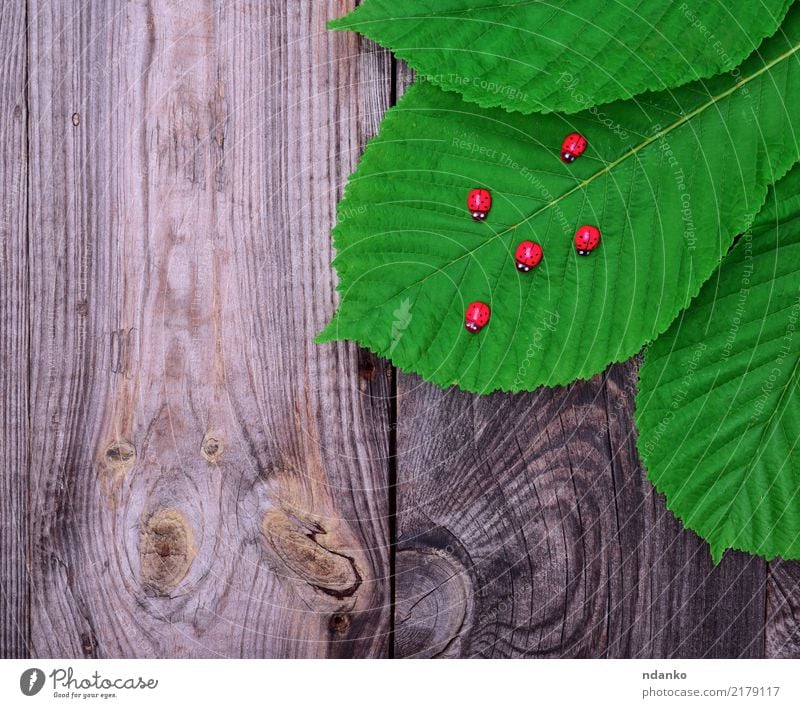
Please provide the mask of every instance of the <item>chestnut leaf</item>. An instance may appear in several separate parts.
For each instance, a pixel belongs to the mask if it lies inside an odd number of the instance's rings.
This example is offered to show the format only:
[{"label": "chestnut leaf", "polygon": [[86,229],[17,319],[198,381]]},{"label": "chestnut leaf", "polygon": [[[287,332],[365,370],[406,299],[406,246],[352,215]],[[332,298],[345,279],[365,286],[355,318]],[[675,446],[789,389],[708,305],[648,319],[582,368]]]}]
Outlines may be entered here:
[{"label": "chestnut leaf", "polygon": [[[341,200],[334,238],[340,297],[339,311],[317,340],[351,339],[439,386],[456,385],[475,393],[528,390],[594,376],[610,363],[629,358],[666,329],[714,271],[736,235],[744,230],[763,205],[769,186],[800,158],[797,135],[800,127],[800,8],[790,12],[782,29],[734,73],[568,116],[552,114],[530,116],[477,106],[428,83],[415,85],[386,117],[379,136],[370,143]],[[513,253],[523,239],[540,243],[545,254],[540,265],[527,275],[516,270]],[[597,225],[603,236],[598,250],[583,258],[576,253],[572,236],[581,224]],[[466,203],[468,192],[477,186],[491,191],[494,204],[485,222],[472,221]],[[464,311],[471,301],[485,301],[493,310],[490,323],[476,335],[464,329]],[[590,143],[584,155],[568,166],[558,157],[563,137],[575,129]]]},{"label": "chestnut leaf", "polygon": [[744,234],[686,312],[647,350],[641,370],[636,412],[639,451],[652,482],[667,498],[668,506],[683,522],[709,542],[716,563],[728,547],[771,558],[799,559],[800,551],[800,341],[800,167],[795,167],[768,195],[767,202],[750,231]]},{"label": "chestnut leaf", "polygon": [[779,27],[791,0],[602,0],[401,0],[366,0],[351,13],[330,23],[330,28],[354,30],[388,48],[415,68],[423,78],[484,107],[502,106],[508,110],[524,112],[572,112],[647,91],[671,88],[733,69]]}]

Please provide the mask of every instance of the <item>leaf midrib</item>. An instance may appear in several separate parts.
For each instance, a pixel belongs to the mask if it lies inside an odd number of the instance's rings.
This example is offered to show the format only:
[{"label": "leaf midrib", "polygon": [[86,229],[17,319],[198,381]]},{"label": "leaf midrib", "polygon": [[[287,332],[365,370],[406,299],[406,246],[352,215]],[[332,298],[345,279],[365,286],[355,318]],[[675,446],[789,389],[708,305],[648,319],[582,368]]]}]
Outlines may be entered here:
[{"label": "leaf midrib", "polygon": [[[800,50],[800,43],[794,45],[788,50],[766,64],[748,77],[744,78],[725,91],[695,109],[633,148],[588,178],[555,199],[528,215],[518,223],[493,234],[480,244],[464,253],[448,263],[448,267],[467,257],[471,256],[487,245],[528,223],[535,217],[558,204],[569,196],[585,188],[594,181],[607,173],[628,159],[636,155],[644,149],[734,93],[741,88],[765,73],[793,55]],[[431,274],[413,284],[414,287],[420,285],[435,274]]]},{"label": "leaf midrib", "polygon": [[764,424],[756,449],[757,453],[748,469],[752,469],[755,464],[759,462],[765,450],[765,443],[770,436],[766,435],[776,421],[780,422],[783,418],[784,409],[776,420],[776,415],[784,406],[784,401],[790,389],[794,386],[797,374],[800,367],[800,356],[796,356],[795,363],[793,369],[783,385],[780,397],[768,420]]},{"label": "leaf midrib", "polygon": [[800,43],[774,59],[749,76],[736,83],[730,88],[695,109],[633,148],[585,180],[547,204],[526,217],[521,222],[495,235],[498,237],[527,223],[541,212],[554,206],[577,191],[584,189],[595,180],[607,173],[629,158],[637,154],[656,141],[664,137],[690,120],[734,93],[775,66],[796,53],[800,48]]},{"label": "leaf midrib", "polygon": [[552,201],[541,206],[519,222],[496,233],[488,235],[484,241],[454,258],[431,273],[405,286],[400,294],[421,286],[427,281],[476,253],[483,247],[492,244],[496,244],[498,239],[528,223],[538,215],[555,206],[570,196],[586,188],[590,184],[640,152],[717,104],[795,54],[800,50],[800,40],[788,49],[724,91],[705,102],[685,115],[679,117],[666,127],[632,148],[618,158]]},{"label": "leaf midrib", "polygon": [[531,213],[518,223],[489,236],[481,243],[473,248],[467,250],[461,255],[448,262],[444,267],[406,286],[402,292],[422,285],[428,280],[438,274],[445,268],[449,268],[465,258],[472,256],[485,246],[495,243],[496,240],[526,224],[540,214],[551,208],[576,192],[584,189],[595,180],[631,157],[637,154],[657,140],[683,125],[688,121],[721,101],[796,53],[800,50],[800,42],[791,48],[763,66],[757,71],[738,82],[728,89],[674,122],[648,139],[633,148],[591,176],[557,198]]}]

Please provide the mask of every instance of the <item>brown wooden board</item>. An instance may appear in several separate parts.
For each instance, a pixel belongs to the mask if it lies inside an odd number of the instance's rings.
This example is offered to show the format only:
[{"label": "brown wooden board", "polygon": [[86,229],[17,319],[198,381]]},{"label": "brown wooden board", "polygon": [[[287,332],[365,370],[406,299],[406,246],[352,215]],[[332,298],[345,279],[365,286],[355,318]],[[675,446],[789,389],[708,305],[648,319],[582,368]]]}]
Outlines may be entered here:
[{"label": "brown wooden board", "polygon": [[765,563],[741,554],[730,554],[714,569],[706,545],[691,532],[683,531],[645,478],[636,458],[631,414],[637,367],[632,363],[612,367],[606,375],[562,389],[479,398],[453,390],[444,392],[407,375],[398,377],[398,507],[397,652],[399,656],[537,657],[753,657],[763,656]]},{"label": "brown wooden board", "polygon": [[[731,552],[714,568],[706,544],[677,521],[646,479],[636,451],[633,415],[639,360],[610,367],[604,375],[564,388],[540,390],[530,394],[477,397],[454,390],[443,391],[406,374],[397,376],[398,541],[395,619],[397,656],[493,657],[724,658],[765,656],[766,566],[763,560]],[[398,95],[413,82],[413,73],[400,61],[394,70]]]},{"label": "brown wooden board", "polygon": [[326,32],[325,20],[347,8],[348,3],[126,2],[50,3],[33,0],[30,10],[31,79],[30,312],[32,322],[30,567],[32,652],[38,656],[382,656],[388,653],[389,604],[387,503],[389,383],[385,370],[351,345],[321,348],[312,344],[334,303],[329,233],[340,189],[387,104],[390,80],[388,54],[361,50],[356,36]]},{"label": "brown wooden board", "polygon": [[766,657],[771,658],[800,658],[800,562],[777,561],[769,564],[767,592]]},{"label": "brown wooden board", "polygon": [[3,3],[0,13],[0,101],[0,303],[0,389],[2,408],[0,415],[0,452],[3,461],[0,479],[0,656],[10,658],[26,657],[29,650],[28,600],[29,592],[26,559],[28,540],[26,533],[28,449],[28,339],[29,327],[27,303],[29,299],[27,239],[27,132],[28,118],[26,88],[27,70],[27,38],[25,28],[26,13],[24,3]]},{"label": "brown wooden board", "polygon": [[4,4],[0,29],[2,48],[3,275],[0,314],[3,473],[0,488],[0,655],[7,657],[333,657],[337,656],[724,657],[800,657],[800,565],[730,554],[714,569],[705,543],[679,525],[646,479],[636,454],[632,417],[637,361],[611,367],[604,375],[566,388],[484,398],[430,386],[351,345],[314,345],[312,340],[337,306],[329,233],[344,183],[386,109],[413,77],[386,52],[350,33],[328,33],[324,22],[351,9],[355,1],[43,2]]}]

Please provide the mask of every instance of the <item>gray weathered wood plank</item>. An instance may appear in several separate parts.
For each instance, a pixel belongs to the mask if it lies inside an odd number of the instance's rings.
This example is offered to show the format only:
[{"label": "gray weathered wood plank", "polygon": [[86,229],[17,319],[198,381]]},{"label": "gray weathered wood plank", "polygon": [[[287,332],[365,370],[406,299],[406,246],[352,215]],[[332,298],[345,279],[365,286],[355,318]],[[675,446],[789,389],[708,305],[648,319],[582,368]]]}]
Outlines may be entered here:
[{"label": "gray weathered wood plank", "polygon": [[776,561],[769,564],[767,588],[766,657],[771,658],[800,658],[800,562]]},{"label": "gray weathered wood plank", "polygon": [[[581,657],[760,657],[764,654],[765,563],[742,554],[731,553],[714,569],[705,544],[693,533],[684,531],[646,479],[635,448],[634,403],[638,362],[613,366],[602,376],[561,389],[479,398],[454,390],[441,391],[412,376],[398,375],[398,567],[395,616],[398,656]],[[414,75],[401,61],[396,70],[397,94],[403,93]]]},{"label": "gray weathered wood plank", "polygon": [[28,581],[26,567],[28,540],[26,531],[27,503],[28,440],[27,435],[28,397],[28,279],[26,206],[27,196],[27,100],[26,96],[27,52],[25,25],[26,13],[24,3],[3,3],[0,12],[0,55],[3,59],[0,69],[0,166],[2,227],[0,231],[0,388],[2,394],[2,414],[0,418],[0,447],[4,464],[0,480],[0,658],[23,658],[29,651]]},{"label": "gray weathered wood plank", "polygon": [[[0,482],[0,648],[4,656],[381,656],[390,652],[390,454],[392,437],[391,366],[350,345],[316,347],[310,340],[334,310],[329,233],[336,199],[392,93],[389,55],[350,33],[327,33],[323,22],[353,5],[349,2],[47,3],[31,0],[28,69],[23,8],[4,4],[0,37],[7,58],[2,70],[3,229],[0,376],[6,413],[0,426],[7,469]],[[714,569],[703,542],[678,524],[644,478],[635,453],[631,416],[635,366],[629,363],[567,389],[481,399],[398,376],[396,607],[393,612],[397,656],[800,657],[798,566],[730,554]],[[411,77],[401,66],[393,88],[400,94]],[[30,138],[30,205],[28,214],[26,142]],[[30,136],[25,91],[26,69],[30,78]]]},{"label": "gray weathered wood plank", "polygon": [[683,531],[644,477],[636,457],[631,416],[636,375],[634,363],[612,367],[606,375],[562,389],[542,390],[526,395],[479,398],[454,390],[441,391],[411,376],[398,377],[398,567],[396,620],[399,656],[542,657],[755,657],[763,655],[765,563],[740,554],[730,554],[714,569],[706,547],[692,532]]},{"label": "gray weathered wood plank", "polygon": [[154,657],[159,656],[384,656],[388,650],[387,510],[388,382],[385,368],[351,346],[317,347],[311,341],[332,311],[330,227],[339,190],[385,106],[389,93],[389,58],[383,51],[363,51],[356,36],[328,33],[324,22],[353,3],[214,2],[210,0],[54,3],[31,0],[31,287],[32,349],[31,601],[33,653],[38,656]]}]

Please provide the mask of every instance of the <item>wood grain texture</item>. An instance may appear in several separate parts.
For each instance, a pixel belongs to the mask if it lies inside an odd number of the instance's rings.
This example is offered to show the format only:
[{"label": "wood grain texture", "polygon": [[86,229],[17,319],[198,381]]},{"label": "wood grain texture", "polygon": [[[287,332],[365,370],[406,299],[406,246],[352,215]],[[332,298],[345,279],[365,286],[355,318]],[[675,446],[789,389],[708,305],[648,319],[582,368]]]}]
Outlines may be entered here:
[{"label": "wood grain texture", "polygon": [[55,3],[31,1],[31,273],[32,361],[31,560],[33,653],[37,656],[149,657],[220,656],[265,657],[385,656],[388,650],[389,595],[387,538],[388,379],[385,368],[351,346],[317,347],[311,341],[332,309],[330,229],[340,188],[387,103],[389,92],[389,57],[382,51],[361,52],[356,36],[328,33],[324,23],[352,3],[216,2],[209,0]]},{"label": "wood grain texture", "polygon": [[777,561],[769,564],[769,570],[767,586],[767,619],[765,644],[767,658],[800,659],[800,562]]},{"label": "wood grain texture", "polygon": [[388,105],[411,82],[412,73],[354,33],[329,33],[324,22],[349,10],[356,0],[229,2],[206,0],[45,2],[3,4],[0,143],[3,189],[0,376],[5,414],[0,421],[5,468],[0,483],[0,650],[1,656],[82,657],[436,657],[800,657],[800,564],[763,562],[734,552],[712,568],[706,544],[680,526],[648,483],[637,459],[632,418],[636,361],[567,388],[485,398],[434,388],[351,345],[314,346],[312,339],[336,308],[329,233],[343,185]]},{"label": "wood grain texture", "polygon": [[[635,427],[632,419],[639,361],[609,367],[605,375],[561,389],[479,398],[454,390],[441,391],[413,376],[397,376],[398,538],[395,620],[397,657],[593,657],[626,658],[762,657],[765,650],[765,562],[742,554],[730,553],[714,568],[706,544],[692,532],[684,531],[644,476],[635,447]],[[396,94],[401,95],[413,80],[413,72],[401,61],[395,67]]]},{"label": "wood grain texture", "polygon": [[410,376],[398,377],[398,564],[396,622],[398,656],[526,657],[759,657],[764,653],[765,563],[740,554],[730,554],[714,569],[706,545],[692,533],[683,530],[645,479],[636,459],[631,416],[636,375],[635,363],[612,367],[606,375],[562,389],[478,398],[455,390],[443,392]]},{"label": "wood grain texture", "polygon": [[28,541],[26,530],[28,449],[27,427],[28,409],[28,324],[27,191],[27,123],[28,117],[26,92],[27,64],[26,11],[23,3],[3,3],[0,10],[0,96],[0,192],[2,221],[0,227],[0,377],[2,412],[0,419],[0,448],[3,464],[0,480],[0,658],[19,658],[27,656],[29,641],[28,610],[28,576],[26,568]]}]

